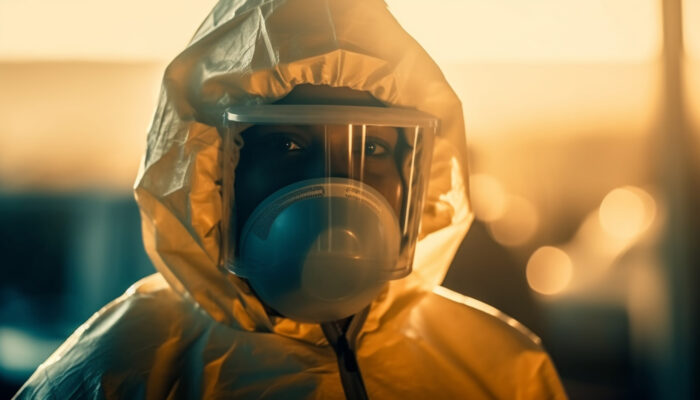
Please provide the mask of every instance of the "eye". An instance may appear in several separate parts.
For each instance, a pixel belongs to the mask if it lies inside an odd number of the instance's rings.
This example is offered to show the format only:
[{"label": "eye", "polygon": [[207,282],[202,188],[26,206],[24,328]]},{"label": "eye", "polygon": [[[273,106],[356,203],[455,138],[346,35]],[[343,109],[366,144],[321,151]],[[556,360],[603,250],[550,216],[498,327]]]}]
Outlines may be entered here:
[{"label": "eye", "polygon": [[290,152],[300,150],[302,149],[299,143],[295,142],[293,139],[289,138],[285,138],[281,141],[281,145],[280,149],[284,151]]},{"label": "eye", "polygon": [[275,152],[284,154],[291,153],[303,150],[305,146],[301,141],[294,137],[290,135],[282,134],[277,134],[268,136],[268,143],[269,149]]},{"label": "eye", "polygon": [[379,141],[375,140],[368,139],[365,145],[365,155],[370,156],[375,156],[373,157],[382,156],[388,154],[389,150],[387,146]]}]

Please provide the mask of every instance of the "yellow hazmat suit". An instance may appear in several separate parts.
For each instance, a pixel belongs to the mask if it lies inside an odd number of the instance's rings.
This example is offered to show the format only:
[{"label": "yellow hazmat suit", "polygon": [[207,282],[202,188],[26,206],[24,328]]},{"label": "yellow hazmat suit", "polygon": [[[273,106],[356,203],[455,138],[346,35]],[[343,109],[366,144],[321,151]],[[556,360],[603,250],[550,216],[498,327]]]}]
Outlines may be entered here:
[{"label": "yellow hazmat suit", "polygon": [[161,96],[148,137],[148,145],[134,190],[142,215],[145,247],[159,272],[139,282],[88,320],[40,367],[18,393],[17,398],[152,398],[345,398],[335,355],[319,326],[268,315],[247,284],[219,266],[221,199],[221,140],[216,128],[225,106],[270,103],[286,95],[297,84],[317,84],[367,91],[385,104],[421,110],[439,117],[441,125],[435,148],[429,189],[413,271],[407,278],[392,282],[373,303],[353,346],[369,398],[429,399],[458,398],[539,399],[566,398],[556,371],[534,335],[497,311],[439,286],[472,218],[467,192],[466,143],[460,102],[429,55],[400,27],[381,0],[222,0],[204,21],[188,47],[167,67]]}]

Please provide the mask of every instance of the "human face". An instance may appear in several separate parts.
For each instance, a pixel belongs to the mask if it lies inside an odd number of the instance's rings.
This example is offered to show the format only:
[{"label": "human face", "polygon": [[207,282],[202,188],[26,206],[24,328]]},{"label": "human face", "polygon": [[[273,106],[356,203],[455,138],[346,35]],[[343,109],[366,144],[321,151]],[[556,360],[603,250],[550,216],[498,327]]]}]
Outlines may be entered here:
[{"label": "human face", "polygon": [[267,197],[283,187],[302,180],[325,177],[338,177],[359,180],[371,186],[383,195],[396,214],[400,217],[405,189],[399,167],[403,160],[406,147],[397,128],[378,126],[322,125],[255,125],[242,132],[244,144],[241,150],[234,183],[237,230],[239,234],[245,222],[256,207]]}]

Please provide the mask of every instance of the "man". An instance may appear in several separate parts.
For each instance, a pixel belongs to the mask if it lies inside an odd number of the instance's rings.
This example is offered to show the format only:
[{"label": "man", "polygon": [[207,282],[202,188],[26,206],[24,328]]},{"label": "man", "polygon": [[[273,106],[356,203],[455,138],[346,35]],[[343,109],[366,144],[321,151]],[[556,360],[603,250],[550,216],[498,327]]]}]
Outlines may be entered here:
[{"label": "man", "polygon": [[[167,67],[161,96],[148,137],[148,146],[134,191],[142,213],[145,246],[158,272],[138,283],[87,321],[41,366],[19,392],[17,398],[473,398],[527,399],[566,398],[554,367],[532,333],[497,312],[439,286],[472,218],[467,193],[467,151],[460,103],[433,61],[400,27],[381,1],[333,0],[221,1],[202,24],[189,46]],[[405,235],[377,232],[386,255],[406,261],[396,276],[382,278],[367,301],[364,287],[329,300],[320,312],[304,299],[278,300],[266,281],[253,273],[266,262],[246,262],[243,252],[252,252],[256,261],[274,253],[291,266],[289,255],[274,248],[247,245],[248,230],[256,230],[254,218],[267,201],[277,201],[276,193],[320,176],[336,179],[346,190],[359,187],[363,197],[344,206],[362,211],[372,195],[377,202],[366,215],[388,216]],[[330,165],[323,173],[283,180],[279,177],[299,168],[268,168],[271,145],[285,157],[303,147],[292,139],[256,142],[261,136],[259,123],[230,134],[222,118],[228,108],[276,103],[313,106],[356,106],[410,109],[437,117],[440,126],[430,146],[432,162],[424,173],[429,185],[412,234],[406,206],[414,179],[403,172],[407,153],[418,151],[415,145],[397,149],[406,129],[392,125],[378,154],[391,151],[391,161],[384,160],[371,180],[363,170],[359,184],[353,177],[354,166],[340,173]],[[322,270],[311,278],[311,290],[324,290],[323,283],[334,281],[335,288],[322,295],[334,296],[338,278],[317,279]],[[321,140],[314,123],[302,134],[308,141]],[[296,241],[299,231],[284,230],[280,233]],[[355,132],[351,128],[347,146],[352,152]],[[378,151],[364,142],[359,153]],[[352,238],[355,225],[340,230]],[[320,225],[336,227],[329,217]],[[371,226],[391,227],[389,222]],[[360,299],[346,304],[346,298]]]}]

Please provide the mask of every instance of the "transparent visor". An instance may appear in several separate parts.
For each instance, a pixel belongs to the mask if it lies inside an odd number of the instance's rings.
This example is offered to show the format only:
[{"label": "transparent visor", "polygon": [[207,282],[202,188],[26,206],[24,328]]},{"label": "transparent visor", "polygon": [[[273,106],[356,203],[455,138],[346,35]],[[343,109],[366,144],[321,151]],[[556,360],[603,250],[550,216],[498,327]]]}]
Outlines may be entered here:
[{"label": "transparent visor", "polygon": [[429,115],[411,110],[378,107],[266,105],[228,109],[224,134],[222,265],[237,275],[246,278],[275,274],[291,265],[302,270],[320,268],[333,273],[333,268],[362,268],[372,280],[386,281],[406,276],[411,270],[430,166],[433,142],[438,120]]}]

